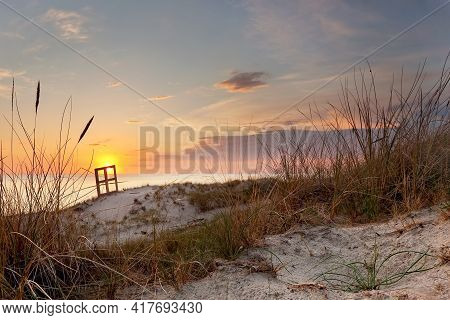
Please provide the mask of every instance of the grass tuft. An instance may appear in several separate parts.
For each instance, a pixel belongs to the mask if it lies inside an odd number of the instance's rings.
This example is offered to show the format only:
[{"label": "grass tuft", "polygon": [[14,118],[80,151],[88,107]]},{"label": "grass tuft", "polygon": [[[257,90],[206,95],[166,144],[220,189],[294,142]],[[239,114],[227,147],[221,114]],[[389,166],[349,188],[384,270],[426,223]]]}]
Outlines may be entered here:
[{"label": "grass tuft", "polygon": [[315,280],[322,280],[329,284],[333,289],[354,292],[373,290],[378,290],[384,287],[390,286],[400,281],[405,277],[415,273],[422,273],[435,268],[438,264],[430,264],[427,258],[436,258],[425,251],[403,250],[399,251],[395,251],[385,256],[384,258],[380,256],[377,246],[374,246],[372,256],[367,258],[362,261],[350,261],[352,262],[339,261],[333,262],[330,269],[317,275]]}]

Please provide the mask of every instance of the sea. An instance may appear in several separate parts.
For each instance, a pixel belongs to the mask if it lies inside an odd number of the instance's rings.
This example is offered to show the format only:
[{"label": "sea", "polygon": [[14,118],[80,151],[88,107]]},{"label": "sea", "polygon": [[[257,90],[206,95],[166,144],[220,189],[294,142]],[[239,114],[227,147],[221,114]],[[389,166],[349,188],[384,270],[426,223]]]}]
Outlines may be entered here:
[{"label": "sea", "polygon": [[[179,183],[200,183],[204,184],[217,183],[221,183],[234,180],[243,180],[260,177],[260,175],[240,173],[202,173],[180,174],[169,174],[118,174],[118,183],[119,191],[127,189],[140,187],[150,185],[154,185],[158,186]],[[82,200],[97,196],[95,179],[94,175],[88,175],[82,185],[82,190],[78,199]],[[113,185],[110,184],[112,190],[114,190]]]}]

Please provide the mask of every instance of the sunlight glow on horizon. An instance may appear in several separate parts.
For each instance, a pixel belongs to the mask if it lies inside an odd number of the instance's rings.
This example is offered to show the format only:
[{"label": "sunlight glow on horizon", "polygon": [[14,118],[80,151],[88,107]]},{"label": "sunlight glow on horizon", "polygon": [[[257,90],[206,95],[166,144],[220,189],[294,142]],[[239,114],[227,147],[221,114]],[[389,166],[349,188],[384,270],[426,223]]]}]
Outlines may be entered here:
[{"label": "sunlight glow on horizon", "polygon": [[[104,167],[108,166],[115,165],[117,173],[122,173],[122,162],[117,155],[110,153],[106,153],[108,154],[104,154],[97,157],[94,156],[94,160],[93,164],[94,168]],[[108,169],[108,174],[113,173],[112,169]]]}]

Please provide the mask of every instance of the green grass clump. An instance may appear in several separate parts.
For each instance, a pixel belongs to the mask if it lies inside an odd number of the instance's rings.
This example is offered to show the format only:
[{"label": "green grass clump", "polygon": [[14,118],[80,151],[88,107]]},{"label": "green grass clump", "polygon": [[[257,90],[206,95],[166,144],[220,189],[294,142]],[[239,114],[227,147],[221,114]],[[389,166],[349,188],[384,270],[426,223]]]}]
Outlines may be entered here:
[{"label": "green grass clump", "polygon": [[249,203],[258,196],[267,195],[274,183],[273,179],[263,178],[265,179],[245,180],[235,180],[222,183],[217,183],[205,185],[198,185],[195,190],[188,193],[189,203],[198,208],[201,213],[215,209],[233,206],[240,204],[244,205]]},{"label": "green grass clump", "polygon": [[[436,258],[425,251],[403,250],[392,252],[384,257],[380,257],[377,246],[375,246],[371,257],[366,258],[362,261],[340,262],[342,261],[333,262],[330,269],[318,275],[314,280],[322,280],[329,284],[332,288],[345,291],[356,292],[370,290],[377,290],[395,284],[405,277],[415,273],[421,273],[432,269],[438,265],[429,263],[430,258]],[[391,266],[397,261],[398,266]]]}]

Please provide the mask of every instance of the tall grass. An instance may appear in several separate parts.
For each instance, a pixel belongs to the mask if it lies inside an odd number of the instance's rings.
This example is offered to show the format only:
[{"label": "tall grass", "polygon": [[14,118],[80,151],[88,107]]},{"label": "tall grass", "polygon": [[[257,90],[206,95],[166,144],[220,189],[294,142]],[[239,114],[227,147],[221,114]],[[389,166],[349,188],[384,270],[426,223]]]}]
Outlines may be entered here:
[{"label": "tall grass", "polygon": [[449,92],[450,70],[445,62],[437,80],[425,90],[424,64],[420,66],[407,90],[402,76],[397,87],[393,81],[384,104],[377,90],[375,79],[369,64],[369,76],[362,71],[354,76],[354,83],[352,87],[347,80],[342,83],[339,104],[330,104],[325,112],[319,108],[311,109],[308,114],[303,113],[314,129],[299,138],[291,138],[271,156],[273,163],[272,167],[283,183],[279,186],[283,204],[288,206],[290,210],[297,210],[310,204],[322,204],[332,220],[340,215],[345,215],[356,221],[365,221],[404,212],[431,205],[448,198],[449,194],[449,144],[450,140],[449,123]]},{"label": "tall grass", "polygon": [[[75,168],[74,153],[82,137],[70,147],[70,125],[72,109],[71,98],[67,102],[62,113],[55,153],[46,152],[45,147],[37,144],[37,129],[41,89],[38,82],[34,107],[34,121],[31,131],[24,124],[13,87],[10,119],[4,119],[9,125],[11,132],[9,155],[5,154],[3,141],[0,148],[0,298],[13,298],[64,297],[64,292],[78,281],[80,274],[80,262],[72,257],[79,246],[79,238],[82,234],[66,215],[64,219],[62,217],[65,209],[77,201],[82,183],[89,171]],[[90,127],[91,121],[83,128],[84,135]]]}]

